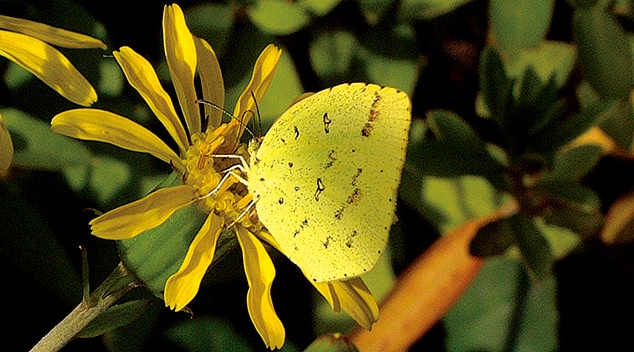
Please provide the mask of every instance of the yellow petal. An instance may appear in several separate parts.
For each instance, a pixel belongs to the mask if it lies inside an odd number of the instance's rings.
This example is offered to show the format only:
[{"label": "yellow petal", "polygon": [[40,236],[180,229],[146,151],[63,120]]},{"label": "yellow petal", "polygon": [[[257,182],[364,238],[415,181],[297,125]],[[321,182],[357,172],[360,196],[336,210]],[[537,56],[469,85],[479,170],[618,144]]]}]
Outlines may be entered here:
[{"label": "yellow petal", "polygon": [[197,98],[194,83],[194,76],[196,71],[197,61],[197,54],[193,36],[189,30],[185,21],[184,15],[181,9],[178,5],[165,6],[163,21],[164,45],[165,53],[171,78],[175,88],[179,102],[185,118],[190,135],[196,133],[201,132],[201,120],[200,116],[199,105],[195,102]]},{"label": "yellow petal", "polygon": [[105,142],[133,151],[148,153],[164,161],[173,165],[179,170],[183,171],[185,169],[180,158],[160,138],[142,126],[122,116],[103,110],[86,108],[65,111],[55,116],[51,122],[51,127],[54,132],[80,139]]},{"label": "yellow petal", "polygon": [[[202,90],[203,95],[203,99],[216,105],[220,108],[224,108],[225,96],[224,84],[220,66],[215,53],[208,42],[200,38],[195,38],[198,59],[199,63],[198,67]],[[214,130],[220,125],[222,116],[222,111],[204,104],[204,109],[205,115],[208,119],[208,130]]]},{"label": "yellow petal", "polygon": [[216,247],[217,240],[222,230],[223,222],[223,218],[219,216],[215,216],[212,212],[208,217],[190,245],[185,258],[178,271],[169,278],[166,283],[164,295],[165,305],[176,311],[183,309],[195,296],[199,289],[202,279],[213,259]]},{"label": "yellow petal", "polygon": [[4,175],[10,166],[13,158],[14,151],[12,141],[9,132],[4,123],[1,114],[0,116],[0,176]]},{"label": "yellow petal", "polygon": [[361,278],[356,277],[349,280],[345,280],[320,283],[315,283],[310,280],[318,291],[329,301],[334,311],[338,312],[340,307],[359,324],[367,330],[371,330],[373,323],[377,321],[379,313],[378,306],[373,296]]},{"label": "yellow petal", "polygon": [[156,227],[164,222],[177,210],[192,203],[195,199],[194,191],[192,187],[185,185],[178,186],[160,189],[139,200],[125,205],[108,212],[94,219],[90,222],[92,234],[98,237],[106,239],[117,240],[132,238],[145,231]]},{"label": "yellow petal", "polygon": [[151,64],[145,59],[129,47],[121,47],[119,52],[115,51],[113,54],[123,70],[130,84],[137,90],[177,144],[181,153],[184,154],[189,142],[184,128],[175,110],[169,95],[163,88],[155,71]]},{"label": "yellow petal", "polygon": [[92,86],[70,62],[66,57],[53,47],[42,41],[23,34],[0,30],[0,54],[21,66],[32,73],[50,87],[69,100],[79,105],[88,106],[97,101],[97,94]]},{"label": "yellow petal", "polygon": [[0,15],[0,28],[16,32],[22,33],[53,45],[69,48],[95,48],[106,49],[106,45],[101,41],[92,37],[66,30],[50,26],[37,22],[11,17]]},{"label": "yellow petal", "polygon": [[255,108],[252,93],[257,101],[261,101],[273,78],[282,52],[276,45],[269,44],[262,52],[258,58],[255,65],[251,80],[239,98],[234,111],[233,115],[239,118],[245,115],[246,120],[242,122],[242,128],[239,133],[241,135],[249,119],[252,114],[243,114],[248,111],[254,112]]},{"label": "yellow petal", "polygon": [[249,285],[249,289],[247,295],[247,306],[252,321],[256,329],[265,343],[270,349],[281,348],[284,342],[285,336],[285,332],[284,327],[277,315],[274,309],[271,297],[271,288],[273,280],[275,276],[275,269],[271,260],[263,244],[258,240],[256,236],[241,226],[236,226],[236,235],[243,252],[243,259],[246,277]]}]

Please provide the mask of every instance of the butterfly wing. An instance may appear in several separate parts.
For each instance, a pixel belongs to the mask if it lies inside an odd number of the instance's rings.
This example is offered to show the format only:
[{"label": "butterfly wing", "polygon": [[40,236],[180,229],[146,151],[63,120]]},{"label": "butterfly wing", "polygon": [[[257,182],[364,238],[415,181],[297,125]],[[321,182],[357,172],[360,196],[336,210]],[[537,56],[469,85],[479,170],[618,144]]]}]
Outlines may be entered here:
[{"label": "butterfly wing", "polygon": [[381,252],[385,247],[394,215],[397,190],[404,161],[411,118],[411,104],[406,94],[395,89],[371,84],[355,83],[340,85],[317,93],[291,106],[274,124],[264,138],[252,163],[249,178],[249,187],[257,200],[256,207],[259,217],[288,257],[302,269],[306,276],[318,282],[349,278],[365,273],[375,265]]}]

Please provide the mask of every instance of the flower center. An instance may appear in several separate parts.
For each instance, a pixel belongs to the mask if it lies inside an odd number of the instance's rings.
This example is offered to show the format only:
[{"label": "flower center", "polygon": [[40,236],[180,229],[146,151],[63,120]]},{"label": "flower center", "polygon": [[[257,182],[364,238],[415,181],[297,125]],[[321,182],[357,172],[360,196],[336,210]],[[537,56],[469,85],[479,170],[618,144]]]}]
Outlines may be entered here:
[{"label": "flower center", "polygon": [[214,212],[225,217],[225,225],[238,221],[245,227],[253,226],[250,217],[244,214],[252,200],[246,187],[238,177],[247,178],[243,171],[239,166],[247,156],[246,147],[242,144],[235,146],[229,145],[228,140],[233,141],[231,133],[236,133],[235,124],[224,124],[214,130],[206,133],[196,133],[191,136],[191,143],[183,159],[183,163],[186,167],[186,172],[183,177],[184,183],[194,188],[199,199],[197,205],[207,213]]}]

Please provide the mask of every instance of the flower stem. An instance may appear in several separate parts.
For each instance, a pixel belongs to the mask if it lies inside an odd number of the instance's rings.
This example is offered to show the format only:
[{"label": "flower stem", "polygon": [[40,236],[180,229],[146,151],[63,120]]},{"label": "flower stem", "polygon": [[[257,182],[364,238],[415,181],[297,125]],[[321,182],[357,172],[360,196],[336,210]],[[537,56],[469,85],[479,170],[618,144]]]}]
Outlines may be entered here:
[{"label": "flower stem", "polygon": [[39,341],[31,350],[31,352],[51,352],[58,351],[77,335],[78,333],[97,317],[109,308],[130,290],[138,285],[135,276],[124,267],[123,262],[119,264],[97,289],[88,297],[84,297],[80,303],[60,322]]}]

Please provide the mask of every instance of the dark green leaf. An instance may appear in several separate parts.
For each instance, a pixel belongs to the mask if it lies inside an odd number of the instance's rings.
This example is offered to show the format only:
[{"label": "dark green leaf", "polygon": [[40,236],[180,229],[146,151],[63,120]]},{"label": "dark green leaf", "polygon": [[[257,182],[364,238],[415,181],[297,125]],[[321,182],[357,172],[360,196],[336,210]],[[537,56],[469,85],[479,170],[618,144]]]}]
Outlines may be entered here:
[{"label": "dark green leaf", "polygon": [[590,8],[596,5],[599,1],[600,0],[569,0],[575,7],[582,8]]},{"label": "dark green leaf", "polygon": [[619,147],[625,150],[629,150],[632,146],[634,134],[634,110],[630,99],[614,101],[610,108],[605,111],[598,123],[598,125],[610,138],[614,140]]},{"label": "dark green leaf", "polygon": [[488,257],[503,254],[514,242],[514,237],[507,218],[503,218],[497,221],[491,222],[480,228],[471,242],[469,249],[472,255],[480,257]]},{"label": "dark green leaf", "polygon": [[339,4],[343,0],[301,0],[297,2],[302,5],[305,9],[314,14],[319,16],[323,16],[327,14]]},{"label": "dark green leaf", "polygon": [[554,261],[549,245],[532,219],[521,213],[518,213],[509,218],[510,227],[515,236],[515,241],[525,262],[532,273],[538,278],[543,278],[550,274]]},{"label": "dark green leaf", "polygon": [[547,179],[558,182],[565,181],[578,181],[589,172],[593,169],[603,155],[603,149],[596,145],[588,145],[590,144],[563,150],[556,154],[554,160],[554,166],[551,172],[547,175]]},{"label": "dark green leaf", "polygon": [[[68,304],[76,305],[81,298],[81,280],[70,259],[67,252],[62,246],[59,241],[35,206],[27,201],[24,194],[11,182],[0,182],[0,221],[1,227],[0,243],[3,259],[15,266],[15,268],[52,294]],[[75,253],[79,259],[80,253],[78,249]]]},{"label": "dark green leaf", "polygon": [[149,302],[146,300],[137,300],[133,301],[129,301],[118,305],[113,306],[100,315],[78,333],[77,337],[82,338],[89,338],[99,336],[114,329],[124,326],[139,318],[149,307]]},{"label": "dark green leaf", "polygon": [[578,234],[586,236],[594,234],[598,230],[602,223],[603,219],[600,208],[600,202],[596,194],[591,190],[574,181],[558,180],[552,179],[548,182],[541,181],[537,186],[536,190],[543,197],[548,200],[549,208],[548,212],[544,215],[544,219],[547,223],[567,228]]},{"label": "dark green leaf", "polygon": [[503,131],[507,130],[508,123],[506,121],[510,116],[513,103],[513,96],[512,89],[514,82],[508,78],[502,59],[496,50],[492,47],[488,46],[483,51],[480,61],[480,83],[483,99],[491,116],[498,124]]},{"label": "dark green leaf", "polygon": [[483,176],[497,187],[502,188],[506,187],[504,178],[505,172],[505,167],[491,157],[488,152],[485,144],[469,125],[456,115],[447,111],[436,110],[429,113],[427,117],[425,130],[418,135],[413,134],[407,156],[407,164],[419,170],[421,175],[426,175],[446,177],[450,176],[477,175]]},{"label": "dark green leaf", "polygon": [[600,120],[604,119],[604,113],[612,108],[616,101],[602,100],[598,100],[593,104],[568,119],[552,119],[550,123],[545,126],[540,133],[531,140],[531,144],[532,148],[545,154],[550,153],[554,153],[560,148],[582,134]]},{"label": "dark green leaf", "polygon": [[169,339],[173,341],[182,347],[184,351],[191,352],[201,352],[216,351],[231,352],[254,351],[255,349],[236,332],[233,327],[226,322],[218,319],[207,317],[198,317],[195,319],[183,322],[171,328],[167,333]]},{"label": "dark green leaf", "polygon": [[578,47],[579,62],[586,77],[595,90],[605,98],[628,98],[634,86],[634,65],[630,40],[627,34],[608,10],[599,5],[591,8],[582,8],[575,11],[573,18],[573,29],[574,37]]},{"label": "dark green leaf", "polygon": [[[444,0],[440,1],[420,0],[404,0],[400,2],[399,16],[402,21],[408,22],[417,19],[431,19],[448,13],[467,3],[471,2],[473,0]],[[370,0],[366,0],[363,2],[370,2]]]},{"label": "dark green leaf", "polygon": [[305,352],[357,352],[358,350],[345,336],[339,335],[326,335],[318,338],[310,345],[303,351]]}]

